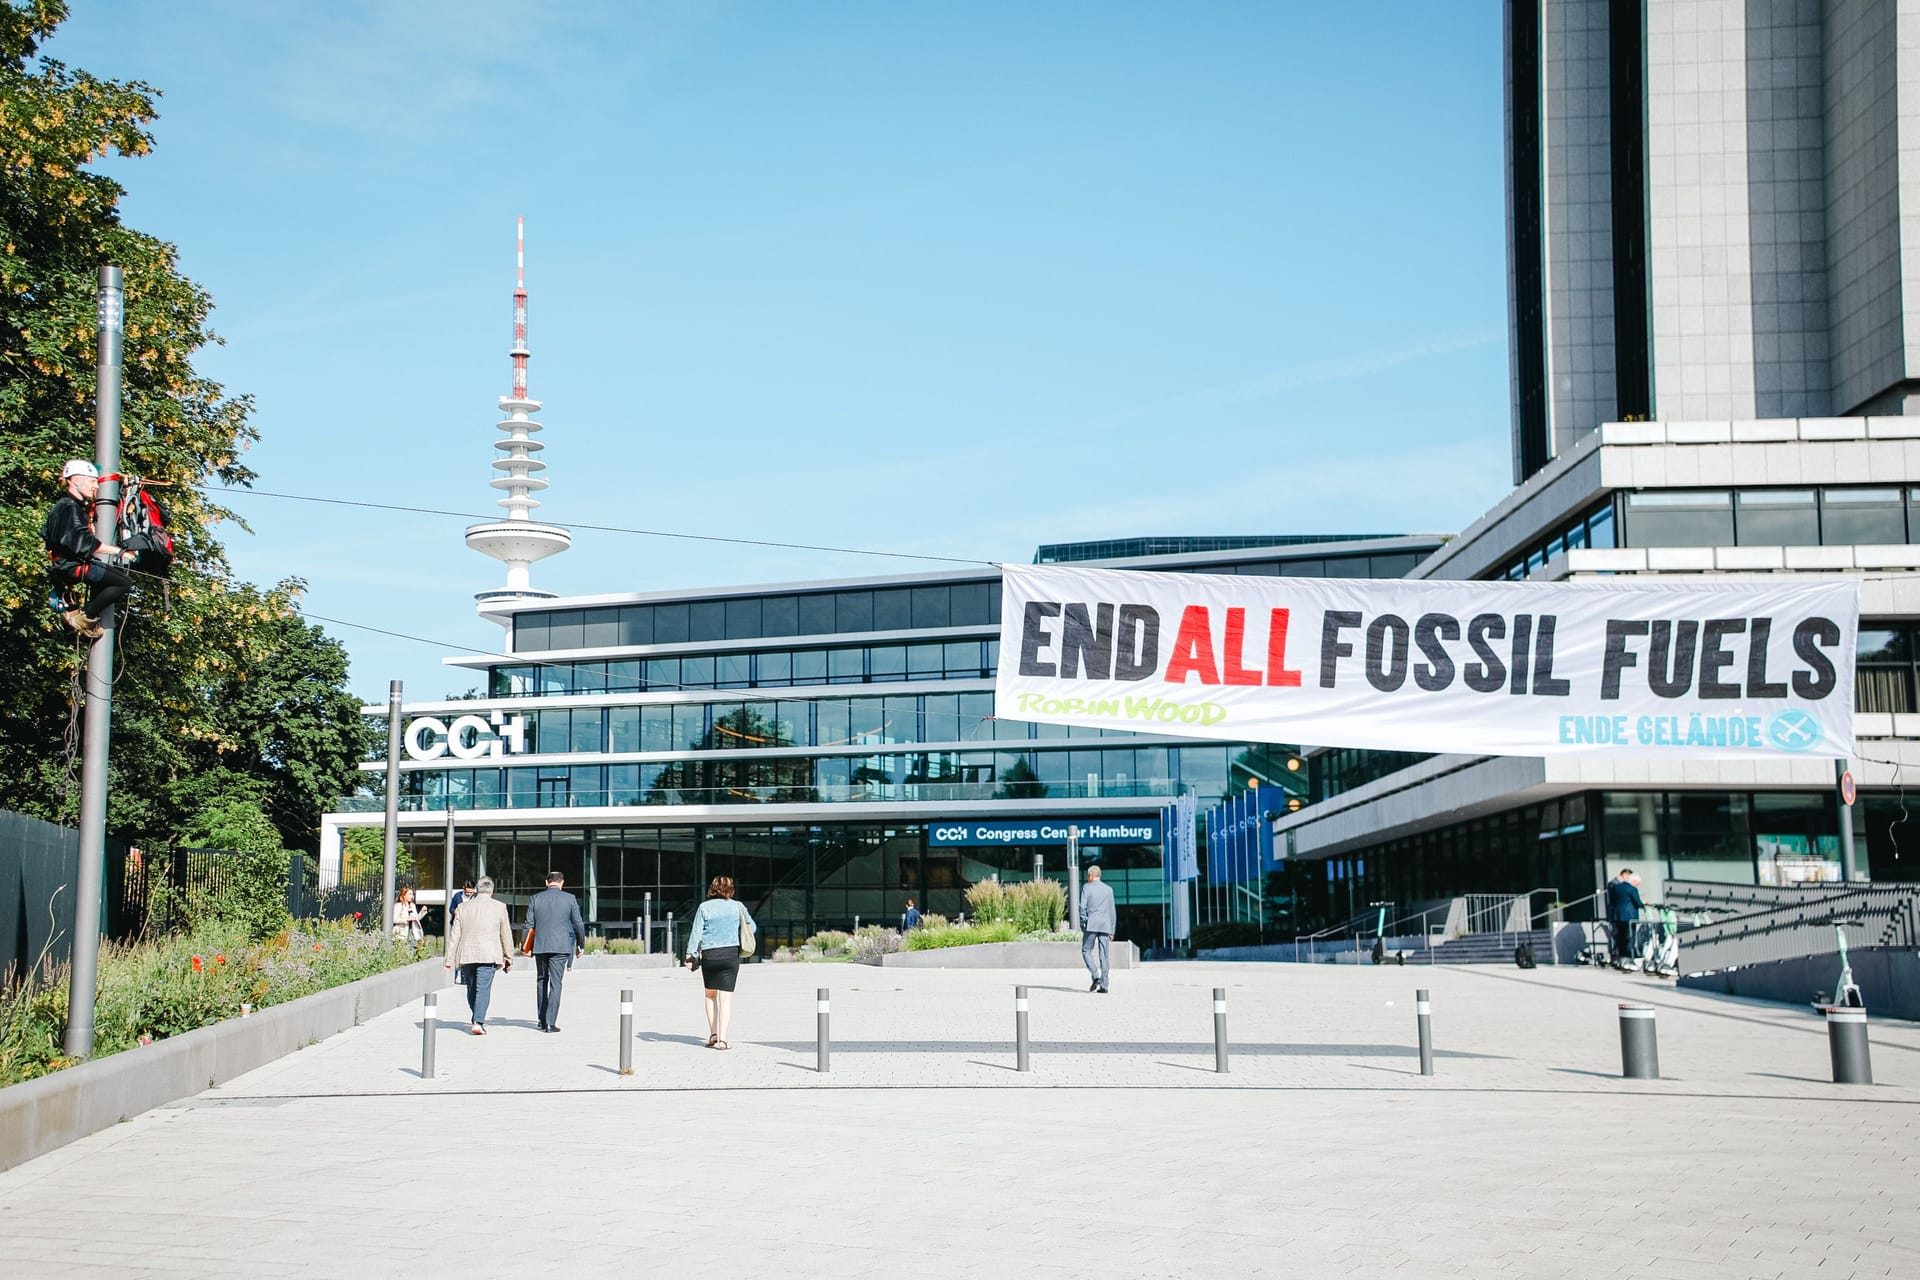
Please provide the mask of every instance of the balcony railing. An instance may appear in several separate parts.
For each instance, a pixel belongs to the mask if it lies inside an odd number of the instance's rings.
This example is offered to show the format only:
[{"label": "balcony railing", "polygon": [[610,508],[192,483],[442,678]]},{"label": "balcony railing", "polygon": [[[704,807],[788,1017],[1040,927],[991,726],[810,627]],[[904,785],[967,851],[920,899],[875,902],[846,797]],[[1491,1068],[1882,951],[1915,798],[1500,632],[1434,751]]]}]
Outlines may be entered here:
[{"label": "balcony railing", "polygon": [[[1172,798],[1180,793],[1180,783],[1169,779],[1138,779],[1126,781],[1066,782],[870,782],[816,786],[766,786],[575,789],[550,783],[539,790],[487,795],[401,795],[398,802],[401,812],[441,812],[447,809],[471,810],[861,803],[927,803],[1015,799]],[[384,811],[384,797],[364,795],[338,798],[334,813],[376,813]]]}]

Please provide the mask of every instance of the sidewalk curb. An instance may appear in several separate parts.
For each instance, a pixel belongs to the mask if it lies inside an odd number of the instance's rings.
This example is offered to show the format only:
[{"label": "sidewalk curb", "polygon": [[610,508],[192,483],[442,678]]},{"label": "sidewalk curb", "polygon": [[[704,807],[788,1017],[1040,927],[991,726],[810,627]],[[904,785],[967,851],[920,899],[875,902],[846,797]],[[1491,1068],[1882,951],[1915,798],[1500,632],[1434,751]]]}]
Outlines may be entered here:
[{"label": "sidewalk curb", "polygon": [[433,957],[404,967],[137,1048],[0,1089],[0,1172],[149,1110],[198,1093],[450,984],[440,957]]}]

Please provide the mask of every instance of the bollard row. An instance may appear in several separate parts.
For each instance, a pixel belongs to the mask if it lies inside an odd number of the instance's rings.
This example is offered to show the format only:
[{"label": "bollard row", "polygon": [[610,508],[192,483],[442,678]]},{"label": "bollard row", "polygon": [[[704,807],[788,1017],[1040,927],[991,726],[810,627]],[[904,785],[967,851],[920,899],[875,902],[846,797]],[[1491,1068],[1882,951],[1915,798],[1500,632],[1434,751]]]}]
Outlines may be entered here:
[{"label": "bollard row", "polygon": [[[1837,1005],[1825,1009],[1834,1084],[1873,1084],[1866,1009]],[[1660,1079],[1655,1009],[1651,1005],[1619,1003],[1618,1014],[1623,1079]],[[1029,988],[1023,985],[1014,987],[1016,1071],[1031,1071],[1030,1010]],[[1416,990],[1416,1017],[1420,1075],[1434,1076],[1434,1053],[1429,989]],[[420,1077],[432,1080],[436,1075],[437,992],[424,995]],[[619,1075],[632,1076],[634,1031],[633,989],[620,990]],[[1226,989],[1211,989],[1216,1073],[1229,1073]],[[816,990],[816,1072],[830,1072],[830,989]]]}]

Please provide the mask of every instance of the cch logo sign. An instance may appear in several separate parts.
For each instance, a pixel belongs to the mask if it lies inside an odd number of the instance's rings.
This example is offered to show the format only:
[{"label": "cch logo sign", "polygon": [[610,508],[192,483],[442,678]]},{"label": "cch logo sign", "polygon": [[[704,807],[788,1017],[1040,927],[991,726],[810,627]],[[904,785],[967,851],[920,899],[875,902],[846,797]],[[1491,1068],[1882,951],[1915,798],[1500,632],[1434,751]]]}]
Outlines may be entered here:
[{"label": "cch logo sign", "polygon": [[403,732],[404,749],[408,758],[417,761],[430,761],[449,756],[465,760],[496,758],[526,752],[526,727],[523,715],[494,711],[490,715],[466,714],[447,722],[437,717],[418,717],[408,722]]}]

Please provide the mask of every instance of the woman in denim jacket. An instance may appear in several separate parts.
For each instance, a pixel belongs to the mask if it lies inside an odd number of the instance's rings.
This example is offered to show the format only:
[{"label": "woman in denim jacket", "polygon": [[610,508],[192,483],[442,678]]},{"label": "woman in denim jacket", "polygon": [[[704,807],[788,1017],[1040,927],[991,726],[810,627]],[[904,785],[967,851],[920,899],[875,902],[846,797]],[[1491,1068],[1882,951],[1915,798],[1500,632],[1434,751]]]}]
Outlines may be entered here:
[{"label": "woman in denim jacket", "polygon": [[753,927],[752,919],[743,905],[734,900],[735,886],[731,877],[717,876],[710,881],[707,899],[699,906],[690,924],[686,955],[687,968],[700,967],[705,989],[705,1010],[710,1032],[705,1047],[721,1050],[731,1049],[727,1038],[733,994],[741,959],[741,939],[743,927]]}]

